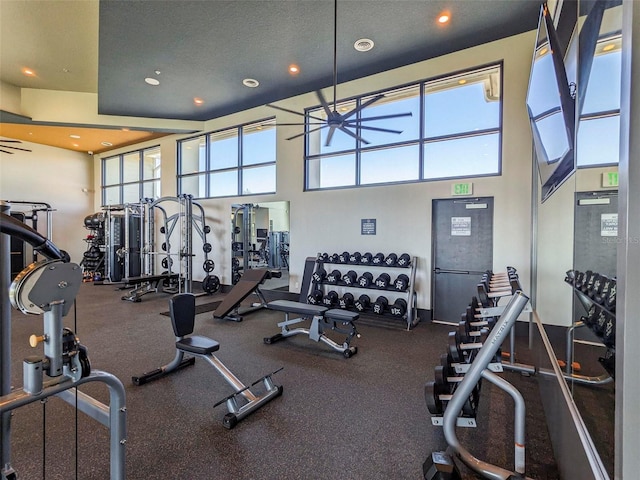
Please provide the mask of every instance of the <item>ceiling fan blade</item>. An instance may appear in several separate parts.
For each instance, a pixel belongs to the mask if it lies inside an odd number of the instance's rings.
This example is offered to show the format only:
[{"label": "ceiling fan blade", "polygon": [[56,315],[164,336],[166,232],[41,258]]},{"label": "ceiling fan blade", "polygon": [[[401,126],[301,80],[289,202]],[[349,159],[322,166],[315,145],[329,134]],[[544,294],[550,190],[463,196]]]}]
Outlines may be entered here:
[{"label": "ceiling fan blade", "polygon": [[307,117],[324,122],[325,120],[321,118],[310,115],[305,115],[304,113],[296,112],[296,111],[281,107],[271,104],[266,104],[266,106],[273,108],[290,113],[305,117]]},{"label": "ceiling fan blade", "polygon": [[310,122],[306,123],[277,123],[276,126],[295,126],[314,125],[324,125],[327,123],[325,122]]},{"label": "ceiling fan blade", "polygon": [[23,143],[19,140],[5,139],[1,140],[0,141],[0,142],[9,143]]},{"label": "ceiling fan blade", "polygon": [[0,152],[9,154],[13,154],[14,152],[9,151],[1,149],[0,148]]},{"label": "ceiling fan blade", "polygon": [[321,91],[319,89],[316,93],[324,110],[328,117],[331,116],[332,112],[330,108]]},{"label": "ceiling fan blade", "polygon": [[2,145],[3,148],[9,148],[14,150],[18,150],[26,152],[31,152],[31,150],[29,149],[22,148],[10,146],[8,145]]},{"label": "ceiling fan blade", "polygon": [[341,118],[344,120],[352,116],[368,106],[384,97],[384,95],[377,95],[349,112]]},{"label": "ceiling fan blade", "polygon": [[336,126],[334,125],[332,125],[327,136],[327,139],[325,143],[325,146],[330,146],[331,141],[336,128]]},{"label": "ceiling fan blade", "polygon": [[347,128],[343,126],[337,128],[341,129],[340,130],[356,139],[357,140],[359,140],[366,144],[367,144],[371,143],[359,136],[353,132],[352,132]]},{"label": "ceiling fan blade", "polygon": [[291,140],[299,137],[319,130],[328,126],[328,125],[325,124],[324,126],[318,127],[314,129],[297,134],[288,138],[285,139],[287,140]]},{"label": "ceiling fan blade", "polygon": [[393,114],[385,115],[370,117],[366,117],[355,120],[351,120],[350,123],[352,122],[356,122],[373,121],[377,120],[393,118],[406,117],[412,117],[412,113],[411,112],[407,112],[405,113]]},{"label": "ceiling fan blade", "polygon": [[400,134],[404,131],[398,130],[387,129],[385,128],[373,127],[362,125],[348,123],[347,126],[350,127],[363,129],[376,131],[392,133]]}]

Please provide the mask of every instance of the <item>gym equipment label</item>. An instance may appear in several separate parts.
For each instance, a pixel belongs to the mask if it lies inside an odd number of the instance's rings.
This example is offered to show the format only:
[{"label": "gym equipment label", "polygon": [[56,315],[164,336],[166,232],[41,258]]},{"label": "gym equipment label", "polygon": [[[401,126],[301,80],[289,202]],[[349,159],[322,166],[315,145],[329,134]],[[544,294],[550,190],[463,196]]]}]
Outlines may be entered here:
[{"label": "gym equipment label", "polygon": [[471,217],[451,217],[451,236],[471,236]]},{"label": "gym equipment label", "polygon": [[618,213],[605,213],[601,215],[601,236],[605,237],[618,236]]},{"label": "gym equipment label", "polygon": [[376,235],[376,219],[361,219],[361,235]]}]

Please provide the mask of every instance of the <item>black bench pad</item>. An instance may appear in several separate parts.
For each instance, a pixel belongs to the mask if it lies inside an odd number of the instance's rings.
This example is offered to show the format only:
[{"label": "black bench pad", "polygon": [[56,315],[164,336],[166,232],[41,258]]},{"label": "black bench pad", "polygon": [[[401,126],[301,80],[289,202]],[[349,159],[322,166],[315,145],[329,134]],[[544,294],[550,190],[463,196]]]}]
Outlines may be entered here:
[{"label": "black bench pad", "polygon": [[274,310],[297,314],[310,316],[323,315],[328,310],[327,307],[286,300],[275,300],[267,304],[267,308]]},{"label": "black bench pad", "polygon": [[219,342],[204,336],[195,335],[193,336],[186,337],[176,342],[176,347],[180,350],[194,354],[207,355],[219,349]]},{"label": "black bench pad", "polygon": [[357,320],[359,317],[359,313],[340,309],[330,309],[324,313],[325,318],[338,321],[345,321],[347,322]]}]

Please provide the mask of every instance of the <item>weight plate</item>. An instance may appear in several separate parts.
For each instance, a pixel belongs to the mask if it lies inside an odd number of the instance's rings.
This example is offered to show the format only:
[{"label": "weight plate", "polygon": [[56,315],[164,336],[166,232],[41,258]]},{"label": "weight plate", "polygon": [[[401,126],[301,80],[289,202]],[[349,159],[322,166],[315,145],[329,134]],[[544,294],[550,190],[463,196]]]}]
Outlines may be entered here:
[{"label": "weight plate", "polygon": [[203,268],[205,272],[209,273],[213,271],[215,267],[213,260],[209,259],[207,259],[203,264]]}]

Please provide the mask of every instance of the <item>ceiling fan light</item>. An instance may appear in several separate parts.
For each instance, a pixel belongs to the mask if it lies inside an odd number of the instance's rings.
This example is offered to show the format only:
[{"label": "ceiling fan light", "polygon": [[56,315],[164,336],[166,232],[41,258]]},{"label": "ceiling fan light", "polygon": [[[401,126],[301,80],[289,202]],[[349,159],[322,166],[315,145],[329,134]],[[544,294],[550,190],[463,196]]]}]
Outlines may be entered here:
[{"label": "ceiling fan light", "polygon": [[148,84],[154,86],[156,86],[160,84],[160,81],[154,78],[150,77],[147,77],[143,80]]},{"label": "ceiling fan light", "polygon": [[354,49],[360,52],[365,52],[371,50],[374,46],[374,41],[370,39],[366,38],[364,38],[357,40],[354,44]]}]

